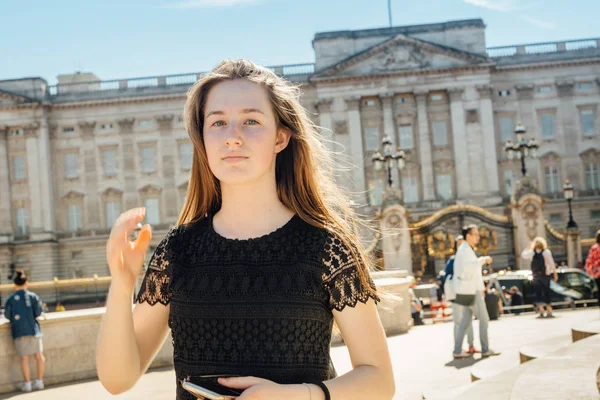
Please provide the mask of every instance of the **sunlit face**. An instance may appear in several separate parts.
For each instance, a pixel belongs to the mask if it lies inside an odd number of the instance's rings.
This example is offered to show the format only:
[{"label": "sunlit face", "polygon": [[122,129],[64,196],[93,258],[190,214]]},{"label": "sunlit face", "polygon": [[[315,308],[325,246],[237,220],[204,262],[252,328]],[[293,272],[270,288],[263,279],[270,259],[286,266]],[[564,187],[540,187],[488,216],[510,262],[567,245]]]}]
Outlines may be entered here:
[{"label": "sunlit face", "polygon": [[469,245],[473,247],[478,245],[480,241],[480,237],[479,230],[476,228],[472,228],[468,234],[467,235],[466,239],[469,244]]},{"label": "sunlit face", "polygon": [[203,135],[209,166],[214,175],[224,184],[237,184],[254,182],[270,174],[274,177],[276,155],[288,145],[290,134],[286,129],[277,129],[276,120],[266,90],[257,84],[242,79],[222,82],[214,86],[209,92],[204,112],[204,124]]}]

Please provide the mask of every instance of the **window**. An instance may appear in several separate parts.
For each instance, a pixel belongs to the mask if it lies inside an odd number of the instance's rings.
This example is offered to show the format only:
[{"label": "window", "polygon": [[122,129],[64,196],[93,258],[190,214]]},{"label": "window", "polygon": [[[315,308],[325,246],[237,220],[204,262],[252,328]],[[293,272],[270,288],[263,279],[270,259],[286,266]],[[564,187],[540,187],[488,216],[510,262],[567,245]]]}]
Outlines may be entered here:
[{"label": "window", "polygon": [[383,182],[379,180],[373,180],[369,182],[369,201],[371,206],[378,206],[382,203],[383,186]]},{"label": "window", "polygon": [[83,257],[83,251],[73,251],[72,254],[72,260],[81,260]]},{"label": "window", "polygon": [[498,96],[501,97],[507,97],[511,95],[511,91],[509,90],[502,90],[498,91]]},{"label": "window", "polygon": [[120,202],[116,201],[111,201],[106,203],[106,224],[107,228],[112,228],[116,220],[120,214]]},{"label": "window", "polygon": [[138,123],[139,126],[142,127],[152,127],[153,125],[153,121],[149,119],[145,120],[140,120]]},{"label": "window", "polygon": [[141,149],[142,161],[142,172],[153,172],[156,170],[155,163],[155,147],[144,147]]},{"label": "window", "polygon": [[363,105],[366,107],[372,107],[376,105],[376,101],[373,99],[368,99],[363,101]]},{"label": "window", "polygon": [[503,143],[508,140],[513,138],[514,122],[513,118],[511,117],[502,117],[501,116],[500,121],[501,140]]},{"label": "window", "polygon": [[9,135],[12,136],[21,136],[24,134],[24,130],[21,128],[12,128],[11,130],[10,128]]},{"label": "window", "polygon": [[582,130],[583,136],[589,136],[587,137],[595,136],[596,132],[595,131],[594,110],[582,110],[580,111]]},{"label": "window", "polygon": [[379,148],[379,129],[374,127],[369,127],[365,128],[365,143],[366,151],[373,151]]},{"label": "window", "polygon": [[512,170],[505,170],[503,174],[504,174],[504,177],[505,191],[508,196],[512,196],[514,188],[517,180],[515,176],[514,175]]},{"label": "window", "polygon": [[181,169],[189,170],[192,166],[193,152],[193,147],[191,143],[182,143],[179,145],[180,161],[180,165]]},{"label": "window", "polygon": [[562,190],[559,183],[559,177],[557,169],[554,167],[545,167],[545,173],[546,193],[556,193]]},{"label": "window", "polygon": [[16,210],[17,233],[20,235],[27,235],[29,231],[28,210],[27,208],[20,208]]},{"label": "window", "polygon": [[113,128],[113,125],[109,123],[104,124],[100,125],[100,129],[103,130],[109,130]]},{"label": "window", "polygon": [[444,98],[442,94],[432,94],[430,97],[431,101],[434,102],[442,101]]},{"label": "window", "polygon": [[448,200],[453,197],[451,183],[451,179],[450,175],[446,174],[436,174],[436,179],[437,193],[438,197],[444,200]]},{"label": "window", "polygon": [[419,201],[418,184],[417,177],[415,173],[411,171],[407,171],[406,175],[402,178],[402,184],[404,203],[415,203]]},{"label": "window", "polygon": [[[590,215],[592,220],[593,219],[600,219],[600,210],[591,210]],[[594,236],[596,235],[591,235]]]},{"label": "window", "polygon": [[447,135],[447,125],[446,121],[435,121],[432,123],[433,135],[433,142],[434,146],[445,146],[448,144]]},{"label": "window", "polygon": [[586,178],[587,188],[590,190],[595,190],[600,189],[600,164],[595,164],[591,163],[586,165],[585,169],[586,173]]},{"label": "window", "polygon": [[544,113],[542,114],[541,115],[541,129],[542,137],[545,139],[549,139],[554,137],[554,115],[551,113]]},{"label": "window", "polygon": [[550,214],[550,223],[560,223],[562,220],[562,215],[560,214]]},{"label": "window", "polygon": [[577,89],[582,90],[588,90],[593,89],[593,83],[591,82],[579,82],[577,85]]},{"label": "window", "polygon": [[68,153],[64,155],[65,165],[65,177],[68,178],[76,178],[78,177],[77,166],[77,154],[75,153]]},{"label": "window", "polygon": [[78,231],[82,229],[81,207],[78,205],[68,205],[68,231],[73,232]]},{"label": "window", "polygon": [[406,104],[410,102],[410,98],[406,96],[401,96],[396,99],[397,104]]},{"label": "window", "polygon": [[64,133],[71,133],[75,131],[75,128],[73,127],[64,127],[62,131]]},{"label": "window", "polygon": [[159,207],[158,199],[145,199],[146,215],[146,221],[148,224],[155,225],[160,224]]},{"label": "window", "polygon": [[543,86],[539,86],[537,89],[538,93],[551,93],[552,91],[552,87],[547,85]]},{"label": "window", "polygon": [[26,179],[25,160],[26,159],[22,156],[16,156],[12,158],[13,164],[13,178],[15,181],[22,180]]},{"label": "window", "polygon": [[108,176],[117,174],[116,165],[116,150],[104,150],[103,153],[103,166],[104,174]]},{"label": "window", "polygon": [[399,126],[400,147],[404,150],[413,149],[414,145],[413,138],[413,127],[410,123],[409,125],[403,125]]}]

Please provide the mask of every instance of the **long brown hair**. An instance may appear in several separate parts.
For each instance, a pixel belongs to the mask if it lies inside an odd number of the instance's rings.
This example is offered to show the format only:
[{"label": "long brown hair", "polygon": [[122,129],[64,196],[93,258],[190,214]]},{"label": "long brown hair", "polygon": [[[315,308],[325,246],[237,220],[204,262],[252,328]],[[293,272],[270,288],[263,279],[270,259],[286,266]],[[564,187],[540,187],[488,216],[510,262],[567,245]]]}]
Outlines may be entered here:
[{"label": "long brown hair", "polygon": [[193,160],[186,200],[179,217],[178,224],[195,222],[221,209],[221,197],[220,183],[210,170],[203,139],[204,120],[207,97],[211,89],[220,82],[241,79],[258,84],[266,90],[275,115],[278,129],[285,128],[291,132],[291,138],[287,147],[276,156],[276,183],[279,200],[308,224],[327,230],[338,236],[351,252],[358,269],[361,282],[366,289],[374,291],[368,281],[369,260],[358,237],[358,218],[349,205],[349,200],[332,180],[333,161],[331,152],[323,146],[317,127],[311,122],[306,111],[300,104],[300,89],[271,71],[246,60],[225,60],[191,87],[188,92],[184,111],[185,125],[194,147]]}]

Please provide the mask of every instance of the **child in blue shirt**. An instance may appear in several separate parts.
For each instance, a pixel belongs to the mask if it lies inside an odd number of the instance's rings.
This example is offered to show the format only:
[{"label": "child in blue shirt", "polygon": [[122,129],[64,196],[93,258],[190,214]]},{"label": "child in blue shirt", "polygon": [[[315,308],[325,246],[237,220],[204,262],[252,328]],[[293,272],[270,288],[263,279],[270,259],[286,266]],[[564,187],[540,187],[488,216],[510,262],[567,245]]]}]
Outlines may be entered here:
[{"label": "child in blue shirt", "polygon": [[27,290],[28,286],[28,278],[22,269],[15,272],[14,284],[16,292],[7,299],[5,306],[5,317],[11,322],[11,332],[15,345],[16,351],[20,358],[21,368],[25,381],[21,389],[25,392],[32,392],[32,384],[30,379],[29,356],[34,355],[36,359],[37,369],[37,379],[33,387],[37,390],[44,389],[43,378],[45,363],[45,359],[43,353],[42,332],[37,318],[42,315],[42,304],[38,296],[34,293]]}]

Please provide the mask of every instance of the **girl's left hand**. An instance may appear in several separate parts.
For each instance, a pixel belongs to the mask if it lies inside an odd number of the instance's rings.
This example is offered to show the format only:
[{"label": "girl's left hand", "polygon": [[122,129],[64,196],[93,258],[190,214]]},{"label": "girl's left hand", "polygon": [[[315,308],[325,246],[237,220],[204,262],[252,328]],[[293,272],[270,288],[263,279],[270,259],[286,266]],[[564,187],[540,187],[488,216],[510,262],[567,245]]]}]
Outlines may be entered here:
[{"label": "girl's left hand", "polygon": [[244,393],[237,399],[241,400],[273,400],[285,398],[284,386],[268,380],[250,376],[245,377],[219,378],[219,384],[235,389],[244,389]]}]

